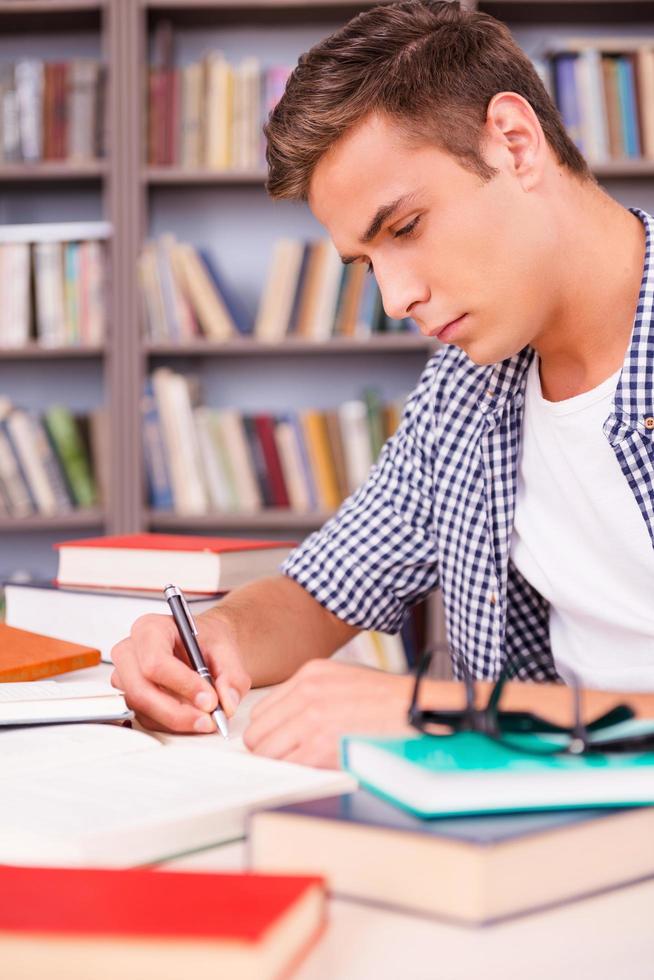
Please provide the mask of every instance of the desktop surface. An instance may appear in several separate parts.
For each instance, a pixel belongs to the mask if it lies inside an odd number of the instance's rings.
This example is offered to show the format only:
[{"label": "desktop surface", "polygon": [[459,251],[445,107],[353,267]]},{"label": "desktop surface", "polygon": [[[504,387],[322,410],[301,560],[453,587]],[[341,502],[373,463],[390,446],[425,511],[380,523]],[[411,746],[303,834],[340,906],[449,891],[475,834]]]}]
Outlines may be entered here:
[{"label": "desktop surface", "polygon": [[[654,879],[645,881],[482,928],[474,928],[334,898],[330,902],[330,922],[323,937],[294,974],[293,980],[422,980],[568,980],[612,980],[627,973],[630,980],[654,980]],[[159,865],[160,869],[224,871],[245,869],[247,859],[245,842],[235,842],[180,856]],[[93,668],[61,676],[58,680],[109,679],[112,667],[106,663]],[[241,734],[242,722],[233,727]]]}]

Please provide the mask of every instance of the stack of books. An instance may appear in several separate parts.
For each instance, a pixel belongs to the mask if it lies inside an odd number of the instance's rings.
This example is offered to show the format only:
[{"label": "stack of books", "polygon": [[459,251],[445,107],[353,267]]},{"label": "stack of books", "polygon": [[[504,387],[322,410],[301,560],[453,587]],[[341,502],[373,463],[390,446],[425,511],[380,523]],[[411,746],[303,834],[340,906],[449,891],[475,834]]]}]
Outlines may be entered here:
[{"label": "stack of books", "polygon": [[297,512],[327,512],[336,509],[365,479],[385,440],[394,432],[399,420],[400,404],[384,405],[372,390],[362,398],[350,400],[329,411],[308,408],[279,414],[265,413],[247,414],[233,408],[214,409],[200,404],[196,383],[183,375],[164,367],[154,370],[142,400],[143,439],[150,505],[155,509],[183,514],[203,514],[211,512],[255,512],[265,507],[289,508]]},{"label": "stack of books", "polygon": [[6,621],[9,626],[35,631],[64,641],[87,644],[100,650],[103,659],[110,661],[110,649],[128,635],[135,620],[145,614],[170,613],[162,591],[172,581],[184,591],[195,616],[212,608],[226,592],[259,578],[274,574],[294,546],[294,542],[144,533],[57,542],[58,567],[56,581],[7,582],[5,587]]},{"label": "stack of books", "polygon": [[291,69],[289,65],[262,66],[257,58],[250,56],[237,65],[231,65],[221,52],[210,52],[199,62],[176,66],[172,26],[167,22],[159,22],[153,40],[153,58],[148,77],[148,164],[156,166],[175,165],[191,169],[258,171],[264,167],[263,123],[281,96]]},{"label": "stack of books", "polygon": [[104,240],[110,233],[110,226],[103,222],[5,226],[0,229],[0,295],[4,298],[0,308],[0,348],[22,347],[33,341],[44,347],[98,346],[103,343],[106,331],[106,261]]},{"label": "stack of books", "polygon": [[55,161],[86,162],[105,157],[105,96],[106,70],[98,60],[79,58],[66,62],[51,63],[36,59],[0,64],[0,163]]},{"label": "stack of books", "polygon": [[[55,582],[8,582],[5,587],[7,625],[18,630],[27,630],[67,642],[84,644],[98,649],[103,659],[109,661],[112,647],[129,634],[133,622],[143,614],[170,613],[162,592],[171,579],[183,590],[195,616],[215,606],[227,592],[256,579],[275,574],[295,542],[162,534],[144,534],[81,539],[57,543],[58,569]],[[336,659],[403,674],[414,661],[424,627],[424,607],[419,605],[412,609],[400,633],[393,635],[364,631],[338,651]]]},{"label": "stack of books", "polygon": [[101,497],[94,471],[94,461],[102,453],[99,444],[105,437],[103,414],[98,412],[82,417],[75,417],[68,408],[60,405],[52,406],[42,416],[13,406],[8,399],[0,396],[0,517],[21,518],[36,514],[48,516],[69,512],[76,508],[87,508],[96,505]]},{"label": "stack of books", "polygon": [[382,332],[407,332],[413,330],[412,321],[391,319],[385,315],[380,291],[374,277],[368,274],[365,263],[355,263],[344,266],[333,244],[327,239],[309,242],[291,239],[280,239],[275,243],[268,275],[261,299],[254,329],[255,338],[270,343],[280,342],[289,337],[300,337],[317,341],[326,341],[336,336],[361,338]]},{"label": "stack of books", "polygon": [[644,158],[654,160],[654,38],[625,38],[569,39],[550,54],[551,89],[569,134],[590,163],[601,163],[613,160]]},{"label": "stack of books", "polygon": [[236,335],[249,333],[252,327],[251,318],[236,294],[229,286],[209,251],[176,240],[175,236],[169,233],[145,244],[139,259],[138,272],[144,330],[147,340],[152,343],[182,343],[202,338],[213,341],[227,341]]}]

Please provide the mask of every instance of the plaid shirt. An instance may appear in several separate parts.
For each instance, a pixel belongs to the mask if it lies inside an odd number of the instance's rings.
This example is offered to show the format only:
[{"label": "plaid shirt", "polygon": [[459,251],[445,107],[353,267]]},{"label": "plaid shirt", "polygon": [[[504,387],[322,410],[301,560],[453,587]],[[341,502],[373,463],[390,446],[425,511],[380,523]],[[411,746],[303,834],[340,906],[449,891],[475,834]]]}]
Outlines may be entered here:
[{"label": "plaid shirt", "polygon": [[[409,607],[440,586],[443,595],[448,639],[457,675],[457,659],[463,657],[474,677],[492,679],[506,666],[514,676],[538,680],[557,679],[549,642],[549,605],[510,562],[510,555],[524,397],[528,368],[534,353],[529,347],[503,362],[479,367],[454,346],[442,349],[429,360],[419,382],[407,402],[399,429],[384,447],[366,482],[343,503],[337,514],[293,552],[281,570],[304,587],[318,602],[348,623],[367,629],[396,633]],[[633,331],[604,432],[636,499],[654,546],[654,259],[654,219],[640,209],[630,209],[645,225],[646,247],[644,270]],[[565,561],[565,542],[561,542],[561,558]]]}]

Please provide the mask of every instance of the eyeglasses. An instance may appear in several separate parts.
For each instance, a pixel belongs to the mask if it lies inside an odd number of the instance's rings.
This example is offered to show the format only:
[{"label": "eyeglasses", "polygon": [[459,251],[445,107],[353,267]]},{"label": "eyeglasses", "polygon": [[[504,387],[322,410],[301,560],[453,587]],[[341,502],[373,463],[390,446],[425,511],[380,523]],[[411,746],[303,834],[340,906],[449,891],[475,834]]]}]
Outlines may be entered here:
[{"label": "eyeglasses", "polygon": [[423,653],[416,670],[414,687],[408,714],[409,723],[420,732],[434,737],[465,731],[481,733],[517,751],[535,754],[627,753],[654,750],[654,723],[639,726],[639,722],[632,722],[635,716],[632,708],[625,704],[620,704],[586,724],[582,723],[581,690],[575,678],[564,690],[569,691],[571,724],[566,727],[531,712],[502,710],[500,706],[503,690],[510,675],[504,670],[492,689],[486,705],[481,708],[477,707],[476,684],[463,660],[459,659],[465,693],[465,707],[461,709],[434,710],[420,707],[421,682],[425,676],[435,654],[447,649],[442,644]]}]

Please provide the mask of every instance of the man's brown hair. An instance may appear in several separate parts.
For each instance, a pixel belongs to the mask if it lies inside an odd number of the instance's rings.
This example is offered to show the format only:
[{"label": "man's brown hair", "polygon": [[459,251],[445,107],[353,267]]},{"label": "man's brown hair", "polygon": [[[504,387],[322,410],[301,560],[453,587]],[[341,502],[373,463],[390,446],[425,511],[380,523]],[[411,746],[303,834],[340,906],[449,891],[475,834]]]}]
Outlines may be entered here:
[{"label": "man's brown hair", "polygon": [[460,3],[443,0],[407,0],[368,9],[302,55],[266,125],[268,173],[267,190],[272,197],[306,201],[312,176],[318,161],[338,139],[372,112],[379,112],[396,123],[410,144],[433,143],[487,181],[496,173],[481,156],[481,133],[489,103],[494,95],[505,90],[518,93],[530,103],[559,162],[581,177],[592,179],[586,161],[567,134],[560,116],[531,62],[515,42],[506,26],[491,16],[461,8]]}]

